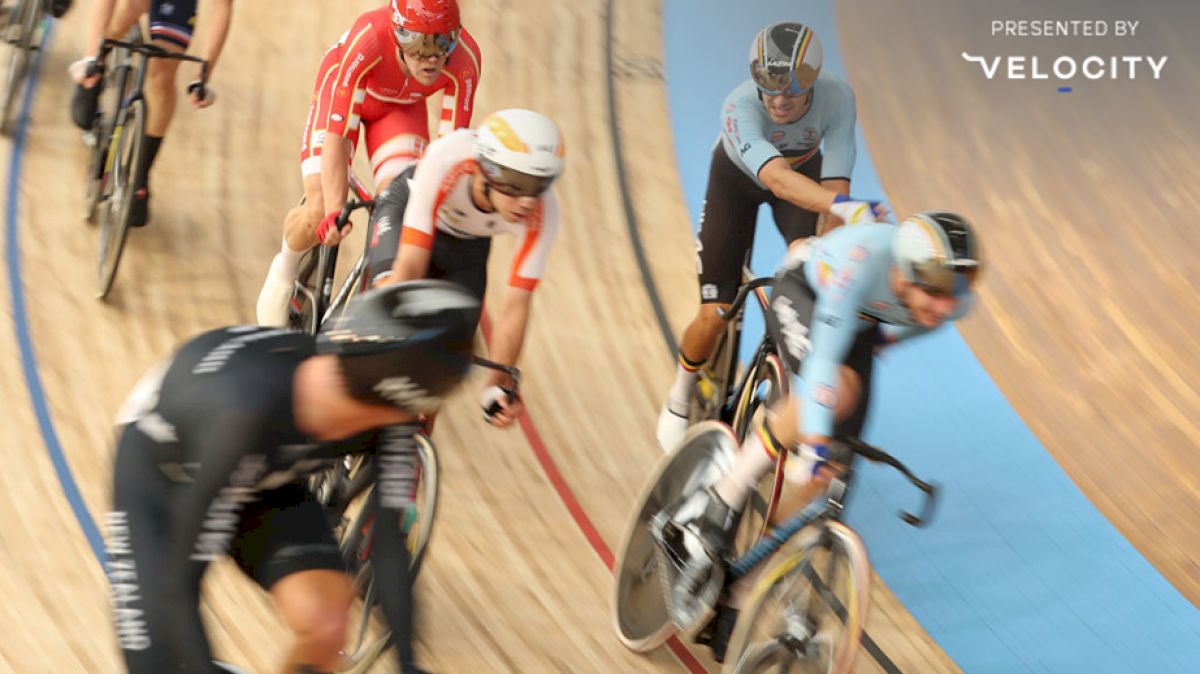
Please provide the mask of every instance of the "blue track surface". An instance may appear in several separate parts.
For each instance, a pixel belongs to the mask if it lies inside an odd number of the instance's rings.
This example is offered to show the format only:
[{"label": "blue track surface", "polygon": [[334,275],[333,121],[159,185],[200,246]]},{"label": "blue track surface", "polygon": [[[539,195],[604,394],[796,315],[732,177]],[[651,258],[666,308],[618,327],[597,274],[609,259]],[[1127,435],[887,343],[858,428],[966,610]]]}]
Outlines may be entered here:
[{"label": "blue track surface", "polygon": [[[903,458],[918,474],[943,483],[943,497],[931,528],[914,530],[892,515],[900,508],[917,506],[916,493],[901,477],[867,466],[861,471],[849,518],[867,541],[875,567],[891,589],[954,660],[967,672],[1200,672],[1200,612],[1182,596],[1110,525],[1057,465],[1009,405],[955,329],[950,329],[890,351],[877,368],[874,409],[866,437]],[[798,20],[813,26],[825,46],[826,67],[844,75],[832,1],[759,0],[734,4],[717,0],[664,0],[666,67],[678,166],[693,219],[697,216],[707,178],[708,157],[719,128],[720,105],[728,92],[748,75],[746,56],[753,34],[773,20]],[[783,243],[765,212],[756,237],[755,272],[769,274],[783,254]],[[884,197],[861,132],[851,193],[861,197]],[[749,336],[761,330],[761,319],[752,315],[746,322]]]}]

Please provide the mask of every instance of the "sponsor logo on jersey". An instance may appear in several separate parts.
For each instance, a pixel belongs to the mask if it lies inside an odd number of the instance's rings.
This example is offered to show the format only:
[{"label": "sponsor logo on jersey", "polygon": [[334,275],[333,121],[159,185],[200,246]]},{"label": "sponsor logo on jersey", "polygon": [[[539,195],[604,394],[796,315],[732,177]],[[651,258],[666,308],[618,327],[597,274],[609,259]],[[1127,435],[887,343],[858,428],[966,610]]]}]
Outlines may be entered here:
[{"label": "sponsor logo on jersey", "polygon": [[778,130],[771,133],[770,137],[771,143],[778,143],[785,139],[786,134],[783,130]]},{"label": "sponsor logo on jersey", "polygon": [[863,262],[869,255],[868,249],[861,245],[856,245],[850,250],[849,256],[851,260],[857,263]]},{"label": "sponsor logo on jersey", "polygon": [[772,306],[775,316],[779,322],[785,345],[791,355],[798,361],[802,361],[811,350],[811,342],[808,336],[809,332],[808,326],[804,325],[790,298],[781,295],[773,301]]},{"label": "sponsor logo on jersey", "polygon": [[802,139],[807,143],[816,143],[819,137],[817,130],[811,127],[805,127],[802,133]]},{"label": "sponsor logo on jersey", "polygon": [[[365,59],[364,54],[358,53],[352,61],[347,65],[342,80],[341,85],[344,89],[349,87],[355,72]],[[339,95],[345,95],[340,89],[339,91]]]},{"label": "sponsor logo on jersey", "polygon": [[431,394],[406,375],[399,377],[388,377],[375,384],[373,390],[386,399],[398,406],[413,410],[429,410],[436,409],[442,403],[442,398]]},{"label": "sponsor logo on jersey", "polygon": [[714,284],[703,284],[701,287],[701,296],[703,300],[715,300],[718,296],[718,287]]},{"label": "sponsor logo on jersey", "polygon": [[837,400],[837,395],[833,388],[825,384],[821,384],[814,387],[812,396],[813,400],[823,407],[828,408],[832,408],[836,406]]}]

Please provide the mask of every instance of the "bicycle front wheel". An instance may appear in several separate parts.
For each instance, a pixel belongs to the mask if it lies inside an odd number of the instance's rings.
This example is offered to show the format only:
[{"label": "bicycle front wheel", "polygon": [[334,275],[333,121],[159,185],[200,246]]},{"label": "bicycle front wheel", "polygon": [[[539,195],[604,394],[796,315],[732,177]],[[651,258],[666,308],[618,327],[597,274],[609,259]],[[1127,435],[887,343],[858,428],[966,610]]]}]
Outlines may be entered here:
[{"label": "bicycle front wheel", "polygon": [[114,160],[110,177],[112,184],[112,195],[102,204],[100,220],[100,236],[97,265],[98,298],[104,299],[111,289],[124,249],[128,233],[130,209],[134,198],[142,161],[146,106],[142,99],[136,99],[118,114],[111,139],[109,151]]},{"label": "bicycle front wheel", "polygon": [[[361,674],[369,670],[375,662],[391,645],[391,632],[386,626],[372,619],[379,601],[370,556],[374,520],[371,512],[361,506],[371,496],[369,488],[359,500],[360,507],[356,515],[339,531],[339,545],[352,577],[352,582],[357,598],[352,608],[349,635],[341,662],[335,671],[339,674]],[[413,503],[402,524],[410,552],[410,580],[414,580],[420,569],[432,535],[438,498],[439,466],[436,447],[428,437],[419,433],[416,438],[419,458]]]},{"label": "bicycle front wheel", "polygon": [[793,552],[767,570],[759,581],[731,636],[723,671],[727,674],[776,673],[814,674],[846,674],[850,671],[860,643],[869,607],[870,569],[865,546],[855,532],[840,522],[827,521],[823,524],[803,530],[787,547]]},{"label": "bicycle front wheel", "polygon": [[[769,352],[761,361],[742,391],[737,402],[732,427],[742,447],[748,434],[755,432],[766,411],[779,400],[787,397],[790,385],[790,378],[779,356]],[[766,530],[768,522],[780,497],[784,475],[782,470],[786,456],[776,462],[776,467],[764,475],[757,490],[751,493],[735,538],[735,553],[741,554],[749,550]]]}]

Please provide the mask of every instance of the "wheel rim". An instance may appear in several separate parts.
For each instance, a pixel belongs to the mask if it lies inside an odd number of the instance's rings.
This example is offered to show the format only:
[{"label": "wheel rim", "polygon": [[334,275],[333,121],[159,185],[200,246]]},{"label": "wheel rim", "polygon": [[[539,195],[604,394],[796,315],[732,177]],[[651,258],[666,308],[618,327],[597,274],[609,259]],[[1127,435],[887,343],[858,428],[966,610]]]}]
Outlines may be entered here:
[{"label": "wheel rim", "polygon": [[136,164],[140,159],[140,140],[138,131],[142,123],[140,102],[135,101],[128,110],[123,123],[115,126],[109,152],[114,159],[107,179],[111,187],[111,194],[102,202],[98,270],[99,297],[104,298],[111,288],[123,251],[128,232],[128,220],[131,203],[134,196],[133,178],[136,171]]}]

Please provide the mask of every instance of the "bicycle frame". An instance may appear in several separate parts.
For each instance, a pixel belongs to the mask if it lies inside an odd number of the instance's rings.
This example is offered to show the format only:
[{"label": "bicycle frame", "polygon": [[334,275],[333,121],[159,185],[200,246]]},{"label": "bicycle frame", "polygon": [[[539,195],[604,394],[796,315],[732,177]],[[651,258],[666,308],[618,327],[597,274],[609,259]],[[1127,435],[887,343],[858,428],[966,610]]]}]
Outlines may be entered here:
[{"label": "bicycle frame", "polygon": [[742,577],[773,554],[788,540],[805,527],[820,520],[829,519],[841,521],[845,501],[852,481],[855,457],[862,456],[871,461],[888,465],[899,471],[926,496],[920,517],[902,510],[900,516],[910,526],[923,526],[931,517],[936,498],[937,486],[919,479],[899,460],[880,449],[856,439],[846,439],[844,443],[845,456],[844,466],[831,481],[823,500],[816,501],[780,525],[768,531],[748,552],[732,562],[729,568],[730,582]]}]

